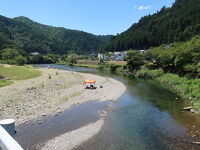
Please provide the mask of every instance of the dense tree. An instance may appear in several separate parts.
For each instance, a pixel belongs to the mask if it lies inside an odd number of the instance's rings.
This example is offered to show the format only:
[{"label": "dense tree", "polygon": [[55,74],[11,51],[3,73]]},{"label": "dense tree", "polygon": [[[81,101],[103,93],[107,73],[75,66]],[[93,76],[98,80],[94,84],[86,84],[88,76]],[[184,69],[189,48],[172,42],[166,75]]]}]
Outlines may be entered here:
[{"label": "dense tree", "polygon": [[30,57],[30,63],[33,64],[41,64],[45,63],[43,55],[39,54],[37,55],[33,55],[35,56]]},{"label": "dense tree", "polygon": [[158,46],[165,43],[169,43],[181,41],[187,41],[192,37],[200,34],[200,0],[176,0],[172,7],[170,8],[163,7],[161,10],[154,14],[146,16],[141,18],[139,22],[134,24],[126,31],[116,36],[113,36],[111,41],[105,46],[105,50],[110,51],[119,51],[133,49],[148,49],[149,47],[153,47]]},{"label": "dense tree", "polygon": [[76,62],[80,57],[79,55],[75,54],[71,54],[67,56],[66,61],[68,63],[71,65],[74,65]]},{"label": "dense tree", "polygon": [[14,60],[16,61],[16,64],[21,66],[22,65],[27,64],[27,59],[24,57],[20,55],[21,56],[17,56]]},{"label": "dense tree", "polygon": [[20,56],[20,53],[15,49],[9,48],[5,48],[7,49],[3,49],[1,53],[1,59],[4,60],[14,59],[18,56]]},{"label": "dense tree", "polygon": [[24,17],[19,17],[12,19],[0,16],[0,51],[5,48],[9,48],[16,47],[19,49],[21,49],[27,53],[38,52],[41,54],[71,54],[69,53],[86,54],[96,52],[101,49],[104,43],[108,41],[110,36],[98,36],[88,33],[82,31],[65,29],[66,28],[50,27],[52,26],[43,25],[33,21],[28,18]]},{"label": "dense tree", "polygon": [[127,56],[126,60],[127,58],[127,65],[129,66],[129,70],[131,71],[140,69],[140,68],[144,63],[144,58],[142,54],[139,53],[141,52],[134,50],[130,50],[129,52],[128,50]]},{"label": "dense tree", "polygon": [[167,72],[176,73],[180,75],[184,75],[188,74],[189,76],[198,77],[199,77],[200,73],[200,62],[199,64],[200,58],[200,36],[197,36],[186,42],[182,42],[174,43],[170,45],[162,45],[158,47],[153,48],[152,49],[145,53],[146,65],[150,70],[153,65],[153,69],[158,69],[162,68],[165,72]]}]

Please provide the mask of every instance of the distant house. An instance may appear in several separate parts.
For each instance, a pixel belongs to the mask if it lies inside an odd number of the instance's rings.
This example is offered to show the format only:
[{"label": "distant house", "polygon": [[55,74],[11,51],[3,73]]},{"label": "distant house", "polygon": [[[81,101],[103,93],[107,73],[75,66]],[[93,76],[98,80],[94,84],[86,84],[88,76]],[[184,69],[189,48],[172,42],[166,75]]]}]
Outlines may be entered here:
[{"label": "distant house", "polygon": [[104,54],[102,53],[98,53],[98,58],[100,59],[104,59]]},{"label": "distant house", "polygon": [[111,56],[105,55],[107,54],[99,53],[98,54],[98,58],[101,59],[106,60],[107,61],[111,59]]},{"label": "distant house", "polygon": [[98,54],[98,58],[100,59],[107,60],[120,61],[124,61],[125,57],[127,56],[127,52],[125,51],[123,52],[108,52],[107,54],[99,53]]}]

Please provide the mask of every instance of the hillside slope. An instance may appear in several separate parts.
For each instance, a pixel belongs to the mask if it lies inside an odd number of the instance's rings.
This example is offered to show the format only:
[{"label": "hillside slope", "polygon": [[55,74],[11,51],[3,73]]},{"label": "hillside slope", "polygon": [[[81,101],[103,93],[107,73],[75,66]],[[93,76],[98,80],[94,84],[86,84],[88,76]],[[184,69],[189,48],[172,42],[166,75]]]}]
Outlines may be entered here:
[{"label": "hillside slope", "polygon": [[165,43],[171,43],[175,41],[184,41],[188,40],[195,35],[200,34],[200,0],[176,0],[172,7],[170,8],[163,7],[161,10],[154,14],[146,16],[141,18],[139,22],[134,24],[126,31],[117,36],[112,37],[111,43],[108,43],[105,49],[108,51],[113,50],[118,51],[130,49],[146,49],[152,46],[158,46]]},{"label": "hillside slope", "polygon": [[98,36],[88,33],[82,31],[66,29],[65,28],[48,26],[33,21],[28,18],[24,17],[18,17],[13,19],[2,16],[0,16],[0,50],[9,47],[17,47],[17,49],[21,49],[28,53],[34,52],[38,52],[44,54],[50,53],[59,54],[64,54],[72,52],[79,53],[85,53],[83,54],[94,52],[100,49],[105,42],[109,41],[109,36]]}]

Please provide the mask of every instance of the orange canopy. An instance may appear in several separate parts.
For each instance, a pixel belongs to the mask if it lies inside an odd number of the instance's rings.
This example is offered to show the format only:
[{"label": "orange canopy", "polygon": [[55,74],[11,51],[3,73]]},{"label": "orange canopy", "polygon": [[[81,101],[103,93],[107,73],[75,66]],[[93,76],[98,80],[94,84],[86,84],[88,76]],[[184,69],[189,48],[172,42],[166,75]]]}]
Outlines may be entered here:
[{"label": "orange canopy", "polygon": [[96,80],[85,80],[84,83],[96,83]]}]

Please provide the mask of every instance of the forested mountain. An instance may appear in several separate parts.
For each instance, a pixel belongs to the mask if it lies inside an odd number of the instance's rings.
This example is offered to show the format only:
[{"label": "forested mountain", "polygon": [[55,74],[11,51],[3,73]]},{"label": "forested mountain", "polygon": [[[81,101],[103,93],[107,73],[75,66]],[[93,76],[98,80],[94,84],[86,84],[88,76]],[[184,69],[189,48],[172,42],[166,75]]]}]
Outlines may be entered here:
[{"label": "forested mountain", "polygon": [[171,43],[175,41],[184,41],[188,40],[195,35],[200,35],[200,0],[176,0],[172,7],[170,8],[163,7],[160,11],[152,15],[149,15],[141,18],[139,22],[134,24],[126,31],[116,36],[113,36],[111,42],[106,45],[105,50],[109,51],[113,50],[114,51],[118,51],[130,49],[146,49],[152,46],[158,46],[165,43]]},{"label": "forested mountain", "polygon": [[37,52],[44,54],[52,53],[53,54],[59,54],[76,53],[85,54],[93,52],[97,52],[102,46],[106,42],[108,41],[110,36],[98,36],[88,33],[82,31],[72,30],[67,29],[59,27],[54,27],[40,24],[29,19],[25,17],[18,17],[13,19],[2,16],[0,16],[0,50],[7,48],[14,48],[22,50],[28,53]]}]

